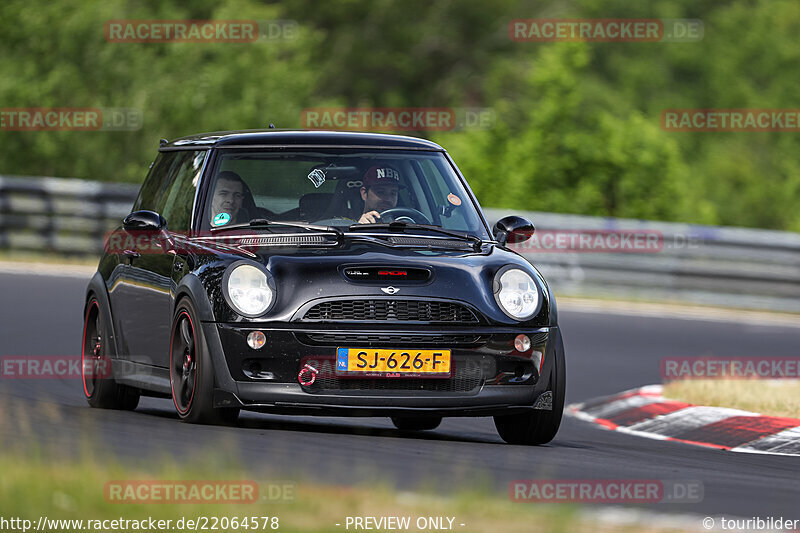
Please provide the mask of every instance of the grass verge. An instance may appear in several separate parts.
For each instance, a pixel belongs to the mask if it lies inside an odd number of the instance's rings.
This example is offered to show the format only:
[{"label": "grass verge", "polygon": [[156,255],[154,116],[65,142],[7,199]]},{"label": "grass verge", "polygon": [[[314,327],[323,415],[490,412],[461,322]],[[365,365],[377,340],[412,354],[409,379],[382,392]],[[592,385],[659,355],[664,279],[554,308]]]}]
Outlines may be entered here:
[{"label": "grass verge", "polygon": [[697,405],[734,408],[766,415],[796,418],[800,418],[800,382],[796,380],[752,380],[746,379],[724,380],[715,379],[713,380],[685,380],[671,382],[663,386],[663,396],[670,399],[682,401]]},{"label": "grass verge", "polygon": [[9,262],[36,263],[58,265],[97,266],[100,258],[100,256],[67,255],[51,253],[27,251],[5,250],[0,250],[0,262]]},{"label": "grass verge", "polygon": [[[683,530],[671,525],[655,526],[644,517],[634,521],[609,520],[598,514],[587,514],[576,504],[536,504],[514,503],[504,496],[478,489],[466,489],[447,499],[437,494],[398,492],[385,486],[340,487],[308,482],[295,482],[292,499],[261,501],[249,504],[217,504],[115,503],[107,500],[104,489],[107,483],[136,480],[223,480],[256,481],[264,492],[264,484],[287,484],[287,479],[255,480],[251,472],[217,456],[191,464],[164,460],[152,460],[144,467],[133,467],[87,454],[81,460],[56,460],[28,452],[13,454],[5,451],[0,454],[0,516],[31,520],[33,532],[40,517],[68,520],[172,520],[173,525],[181,518],[216,517],[222,525],[222,517],[241,519],[258,516],[258,528],[219,528],[219,531],[267,532],[272,531],[342,532],[355,529],[346,527],[346,517],[409,517],[411,525],[406,531],[432,531],[437,528],[417,528],[417,520],[432,517],[454,518],[452,529],[464,532],[590,532],[594,533],[648,531],[660,533]],[[49,528],[46,532],[89,530],[106,533],[103,529],[93,529],[83,524],[82,528]],[[130,526],[113,529],[119,532],[136,530]],[[272,518],[265,521],[262,517],[277,517],[277,529]]]}]

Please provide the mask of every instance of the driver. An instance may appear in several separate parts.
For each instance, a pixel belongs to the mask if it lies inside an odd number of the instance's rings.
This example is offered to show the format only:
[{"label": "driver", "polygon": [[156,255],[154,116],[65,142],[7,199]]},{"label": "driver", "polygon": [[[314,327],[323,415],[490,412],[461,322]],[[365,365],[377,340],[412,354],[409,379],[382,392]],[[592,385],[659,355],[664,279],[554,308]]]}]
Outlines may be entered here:
[{"label": "driver", "polygon": [[400,186],[400,173],[391,166],[373,166],[364,174],[363,185],[360,190],[361,196],[364,203],[364,212],[357,222],[361,224],[376,223],[380,221],[380,212],[396,207],[398,199],[398,193]]}]

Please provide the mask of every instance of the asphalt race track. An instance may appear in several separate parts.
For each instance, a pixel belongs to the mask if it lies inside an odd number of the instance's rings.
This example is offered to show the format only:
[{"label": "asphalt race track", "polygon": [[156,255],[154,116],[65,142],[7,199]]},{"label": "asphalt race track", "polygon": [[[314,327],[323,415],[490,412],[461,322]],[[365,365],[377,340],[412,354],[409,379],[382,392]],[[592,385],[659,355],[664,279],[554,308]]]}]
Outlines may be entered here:
[{"label": "asphalt race track", "polygon": [[[383,480],[405,489],[433,485],[445,492],[473,483],[490,484],[501,498],[508,493],[509,481],[521,479],[631,479],[698,480],[704,484],[703,502],[690,504],[653,504],[651,508],[661,513],[800,518],[800,458],[724,452],[680,444],[640,438],[605,430],[567,417],[555,441],[544,447],[505,446],[497,435],[491,419],[446,419],[438,430],[420,435],[396,431],[387,419],[353,419],[271,416],[243,413],[237,428],[203,427],[179,423],[170,400],[144,399],[135,413],[91,410],[84,400],[79,379],[47,380],[1,379],[0,407],[6,420],[22,419],[40,445],[75,450],[86,440],[123,459],[140,460],[167,454],[179,461],[186,446],[199,450],[204,446],[237,456],[259,476],[295,476],[302,480],[346,484]],[[800,329],[791,327],[572,311],[562,307],[560,314],[567,354],[568,404],[659,381],[659,360],[668,356],[798,356]],[[68,355],[80,353],[83,296],[87,278],[0,273],[0,355]],[[18,437],[7,432],[3,436],[4,444]]]}]

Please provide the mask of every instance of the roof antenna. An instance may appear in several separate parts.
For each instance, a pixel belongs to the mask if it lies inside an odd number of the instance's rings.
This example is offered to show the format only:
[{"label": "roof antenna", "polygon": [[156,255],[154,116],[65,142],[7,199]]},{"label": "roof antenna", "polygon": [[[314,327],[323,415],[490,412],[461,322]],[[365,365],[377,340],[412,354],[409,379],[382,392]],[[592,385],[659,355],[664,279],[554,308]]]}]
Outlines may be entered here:
[{"label": "roof antenna", "polygon": [[272,123],[269,124],[269,129],[275,129],[275,125]]}]

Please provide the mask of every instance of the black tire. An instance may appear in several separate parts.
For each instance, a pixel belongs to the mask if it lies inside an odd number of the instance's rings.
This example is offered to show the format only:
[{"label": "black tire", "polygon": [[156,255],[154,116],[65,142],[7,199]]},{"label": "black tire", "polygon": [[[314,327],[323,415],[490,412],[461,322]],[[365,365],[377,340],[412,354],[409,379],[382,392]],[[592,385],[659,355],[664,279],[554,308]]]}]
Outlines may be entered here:
[{"label": "black tire", "polygon": [[391,417],[391,419],[396,428],[403,431],[419,431],[436,429],[440,424],[442,420],[442,416],[437,416],[423,417],[420,416],[416,417]]},{"label": "black tire", "polygon": [[532,445],[546,444],[556,436],[562,419],[566,384],[565,359],[562,338],[559,330],[554,351],[556,356],[555,365],[551,372],[550,380],[550,389],[553,395],[552,410],[532,410],[528,413],[512,415],[495,416],[494,420],[497,431],[503,440],[509,444]]},{"label": "black tire", "polygon": [[124,385],[118,384],[114,379],[111,372],[111,359],[107,356],[111,352],[108,331],[100,304],[96,297],[91,296],[87,303],[84,316],[84,328],[83,332],[81,370],[83,388],[85,397],[90,406],[96,408],[126,410],[133,410],[138,406],[140,395],[138,390]]},{"label": "black tire", "polygon": [[240,410],[236,408],[217,409],[213,407],[214,371],[209,349],[192,303],[187,299],[183,299],[177,306],[171,330],[169,367],[170,373],[170,380],[173,402],[181,421],[200,424],[231,425],[236,423]]}]

